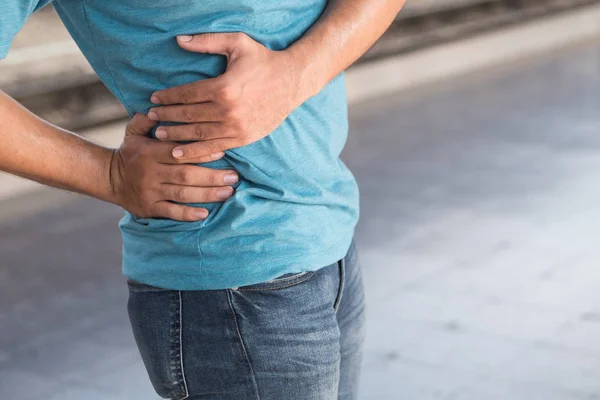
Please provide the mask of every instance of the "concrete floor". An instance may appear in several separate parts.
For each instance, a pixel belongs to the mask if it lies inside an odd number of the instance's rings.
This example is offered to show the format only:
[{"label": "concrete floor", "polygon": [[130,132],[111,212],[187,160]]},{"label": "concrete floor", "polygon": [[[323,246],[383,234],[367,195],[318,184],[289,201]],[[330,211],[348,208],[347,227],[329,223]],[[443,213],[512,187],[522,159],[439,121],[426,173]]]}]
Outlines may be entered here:
[{"label": "concrete floor", "polygon": [[[392,400],[460,399],[465,400],[600,400],[600,167],[600,42],[546,57],[352,107],[351,136],[344,157],[358,178],[362,191],[362,221],[357,233],[367,285],[370,317],[361,399]],[[126,289],[119,272],[120,239],[116,226],[120,210],[93,200],[79,200],[27,217],[0,223],[0,399],[103,400],[155,398],[135,349],[125,313]],[[37,195],[41,203],[54,196],[46,192]],[[0,203],[0,208],[18,207],[21,202]]]}]

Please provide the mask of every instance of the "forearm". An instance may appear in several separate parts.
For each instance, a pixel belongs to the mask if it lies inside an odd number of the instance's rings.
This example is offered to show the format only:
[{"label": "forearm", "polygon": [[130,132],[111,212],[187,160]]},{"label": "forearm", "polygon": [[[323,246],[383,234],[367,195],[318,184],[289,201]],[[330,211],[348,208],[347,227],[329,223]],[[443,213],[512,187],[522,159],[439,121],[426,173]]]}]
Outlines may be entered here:
[{"label": "forearm", "polygon": [[105,201],[116,202],[110,183],[110,168],[113,151],[93,143],[72,133],[60,129],[36,117],[4,93],[0,91],[0,170],[4,171],[51,186],[95,197]]},{"label": "forearm", "polygon": [[293,45],[288,50],[303,71],[303,81],[309,96],[318,92],[332,79],[361,57],[383,34],[391,24],[407,0],[330,0],[325,11],[321,17],[305,35]]}]

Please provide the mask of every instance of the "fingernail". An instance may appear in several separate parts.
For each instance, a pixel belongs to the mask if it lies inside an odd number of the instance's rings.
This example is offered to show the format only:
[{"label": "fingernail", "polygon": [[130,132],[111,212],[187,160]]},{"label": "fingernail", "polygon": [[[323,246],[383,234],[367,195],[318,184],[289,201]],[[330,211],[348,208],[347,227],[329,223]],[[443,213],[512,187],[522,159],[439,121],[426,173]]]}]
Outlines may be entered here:
[{"label": "fingernail", "polygon": [[227,184],[234,184],[238,182],[239,178],[237,174],[226,174],[224,178],[224,182]]},{"label": "fingernail", "polygon": [[211,154],[211,158],[215,160],[219,159],[223,157],[224,157],[225,153],[223,152],[217,152],[219,153],[215,153]]},{"label": "fingernail", "polygon": [[174,149],[172,152],[173,157],[178,158],[184,157],[183,156],[184,154],[183,150],[179,149]]},{"label": "fingernail", "polygon": [[188,42],[192,40],[193,38],[192,36],[188,35],[181,35],[176,38],[180,41],[184,42]]},{"label": "fingernail", "polygon": [[231,197],[233,193],[233,190],[230,188],[226,189],[221,189],[217,191],[217,194],[218,198],[223,199],[227,199]]},{"label": "fingernail", "polygon": [[154,93],[151,97],[151,102],[155,104],[160,104],[160,100],[158,98]]},{"label": "fingernail", "polygon": [[149,111],[148,116],[151,120],[156,121],[160,120],[158,114],[154,111]]},{"label": "fingernail", "polygon": [[155,133],[155,134],[158,139],[163,139],[161,140],[167,139],[168,135],[166,131],[167,130],[162,129],[158,129]]},{"label": "fingernail", "polygon": [[208,212],[205,210],[200,210],[195,212],[196,217],[200,219],[204,219],[208,217]]}]

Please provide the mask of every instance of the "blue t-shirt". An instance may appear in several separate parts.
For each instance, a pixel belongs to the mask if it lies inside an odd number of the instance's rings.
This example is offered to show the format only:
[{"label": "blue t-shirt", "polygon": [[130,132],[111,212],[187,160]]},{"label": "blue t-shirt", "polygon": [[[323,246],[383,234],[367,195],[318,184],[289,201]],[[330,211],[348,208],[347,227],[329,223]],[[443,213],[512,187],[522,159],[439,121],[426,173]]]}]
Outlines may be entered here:
[{"label": "blue t-shirt", "polygon": [[[316,95],[297,108],[272,134],[251,145],[227,151],[224,159],[204,165],[215,168],[234,168],[240,176],[235,195],[224,203],[202,204],[211,211],[208,220],[188,223],[157,219],[139,219],[127,213],[120,223],[123,239],[123,272],[126,277],[151,285],[178,290],[222,289],[264,282],[285,274],[319,269],[342,258],[350,246],[358,216],[358,190],[354,177],[339,157],[347,138],[348,127],[345,82],[342,73]],[[302,36],[324,11],[328,0],[100,0],[55,0],[53,4],[65,25],[98,75],[131,114],[146,113],[152,105],[149,98],[154,91],[217,76],[224,72],[226,65],[224,56],[186,52],[178,46],[175,39],[177,35],[211,32],[244,32],[270,49],[283,50]],[[0,57],[5,56],[12,39],[32,12],[49,2],[45,0],[9,0],[0,5]]]}]

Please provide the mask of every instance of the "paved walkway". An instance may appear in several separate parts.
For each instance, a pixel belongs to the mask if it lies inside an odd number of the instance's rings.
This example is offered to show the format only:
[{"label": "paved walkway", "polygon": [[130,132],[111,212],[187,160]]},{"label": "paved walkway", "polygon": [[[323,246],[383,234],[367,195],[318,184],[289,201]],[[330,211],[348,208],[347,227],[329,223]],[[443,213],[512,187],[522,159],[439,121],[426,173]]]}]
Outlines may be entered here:
[{"label": "paved walkway", "polygon": [[[345,156],[362,187],[362,221],[357,234],[362,254],[370,311],[361,400],[421,400],[438,399],[471,400],[600,400],[600,224],[600,42],[558,54],[552,58],[496,70],[352,107],[351,136]],[[0,224],[0,399],[96,400],[155,399],[134,347],[125,312],[126,290],[119,272],[120,240],[116,225],[120,210],[91,200],[78,200],[29,218],[17,218]],[[0,203],[4,215],[23,207],[26,201]],[[46,192],[36,197],[42,204],[57,196]]]}]

